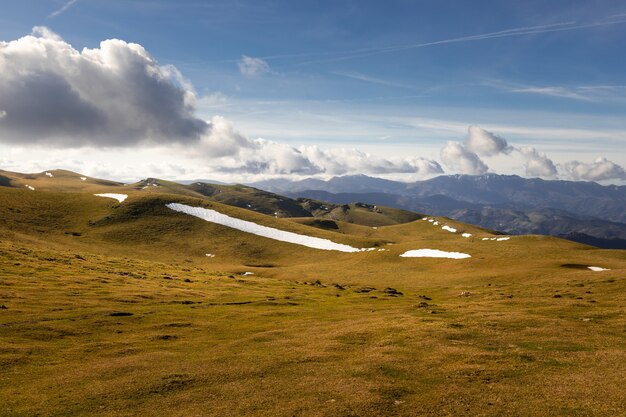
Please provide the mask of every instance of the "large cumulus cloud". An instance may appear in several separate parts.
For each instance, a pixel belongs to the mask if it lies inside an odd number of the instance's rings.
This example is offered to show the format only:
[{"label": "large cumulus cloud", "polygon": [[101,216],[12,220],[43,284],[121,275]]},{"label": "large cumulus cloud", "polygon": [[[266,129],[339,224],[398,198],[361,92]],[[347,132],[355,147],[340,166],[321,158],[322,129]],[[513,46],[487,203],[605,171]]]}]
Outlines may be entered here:
[{"label": "large cumulus cloud", "polygon": [[465,142],[465,145],[467,149],[481,156],[494,156],[500,154],[508,154],[512,152],[513,148],[505,139],[493,133],[474,125],[469,127]]},{"label": "large cumulus cloud", "polygon": [[473,175],[480,175],[485,173],[488,171],[488,167],[475,153],[470,151],[460,143],[452,141],[449,141],[445,147],[441,149],[440,156],[442,161],[447,168],[464,174]]},{"label": "large cumulus cloud", "polygon": [[448,142],[446,146],[441,149],[440,155],[443,163],[449,169],[463,174],[474,175],[485,174],[488,170],[488,166],[480,157],[490,157],[502,154],[510,154],[514,149],[505,139],[493,133],[474,125],[470,125],[464,143],[454,142]]},{"label": "large cumulus cloud", "polygon": [[20,144],[35,143],[60,147],[93,146],[124,146],[144,142],[195,142],[209,129],[207,123],[195,117],[195,94],[191,86],[174,67],[161,65],[140,45],[113,39],[101,42],[100,48],[77,50],[48,29],[39,27],[33,30],[33,34],[14,41],[0,43],[0,112],[3,116],[0,121],[0,140]]},{"label": "large cumulus cloud", "polygon": [[[161,65],[140,45],[115,39],[102,41],[98,48],[77,50],[52,31],[44,27],[35,27],[31,35],[0,44],[0,142],[25,146],[40,145],[54,149],[90,147],[95,148],[147,149],[142,145],[155,144],[168,146],[174,151],[210,166],[212,171],[263,174],[299,174],[304,175],[358,173],[411,173],[425,176],[444,172],[437,162],[417,157],[395,158],[381,158],[356,150],[333,150],[314,147],[296,147],[263,139],[251,139],[236,130],[230,121],[217,116],[206,122],[196,116],[196,95],[192,86],[173,66]],[[260,59],[243,57],[239,67],[244,75],[251,76],[269,71],[267,64]]]},{"label": "large cumulus cloud", "polygon": [[526,176],[533,177],[547,178],[552,179],[557,177],[557,169],[553,161],[544,154],[540,153],[533,147],[526,146],[519,149],[519,151],[525,160],[525,164],[524,164]]}]

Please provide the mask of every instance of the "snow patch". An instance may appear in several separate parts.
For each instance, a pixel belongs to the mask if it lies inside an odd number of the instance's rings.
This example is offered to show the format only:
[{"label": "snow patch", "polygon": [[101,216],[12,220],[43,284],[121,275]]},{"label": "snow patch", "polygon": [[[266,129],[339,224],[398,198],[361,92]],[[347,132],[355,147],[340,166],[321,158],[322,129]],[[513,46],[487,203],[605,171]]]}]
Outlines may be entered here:
[{"label": "snow patch", "polygon": [[252,272],[244,272],[244,273],[240,275],[245,276],[250,276],[255,274]]},{"label": "snow patch", "polygon": [[35,188],[29,185],[25,185],[26,188],[33,191],[35,190]]},{"label": "snow patch", "polygon": [[592,270],[590,271],[598,272],[602,271],[611,270],[605,268],[593,266],[588,266],[588,269]]},{"label": "snow patch", "polygon": [[510,237],[500,237],[502,238],[498,238],[495,240],[500,241],[505,241],[510,239]]},{"label": "snow patch", "polygon": [[402,257],[420,257],[439,258],[462,259],[468,258],[472,257],[468,254],[457,252],[450,252],[434,249],[419,249],[417,250],[410,250],[400,255]]},{"label": "snow patch", "polygon": [[428,219],[428,222],[434,222],[434,219]]},{"label": "snow patch", "polygon": [[82,181],[86,181],[87,179],[87,177],[80,177],[81,182]]},{"label": "snow patch", "polygon": [[215,256],[215,254],[207,253],[206,252],[205,256],[210,258],[214,258]]},{"label": "snow patch", "polygon": [[473,237],[472,236],[472,234],[468,233],[462,233],[462,237],[467,238]]},{"label": "snow patch", "polygon": [[348,245],[336,243],[326,239],[318,238],[294,233],[260,225],[252,222],[231,217],[213,210],[199,207],[193,207],[177,203],[170,203],[165,205],[172,210],[194,216],[209,222],[218,224],[249,233],[276,240],[300,245],[316,249],[327,250],[333,250],[352,253],[357,252],[375,250],[375,248],[358,249]]},{"label": "snow patch", "polygon": [[53,177],[55,176],[50,172],[45,172],[45,175],[52,178]]},{"label": "snow patch", "polygon": [[438,221],[434,221],[436,222],[431,223],[435,226],[439,225],[439,222]]},{"label": "snow patch", "polygon": [[456,233],[457,230],[456,229],[451,227],[447,225],[442,226],[442,229],[445,230],[446,230],[452,233]]},{"label": "snow patch", "polygon": [[115,199],[120,203],[121,203],[129,196],[125,194],[108,193],[104,193],[102,194],[93,194],[96,196],[100,197],[111,198]]}]

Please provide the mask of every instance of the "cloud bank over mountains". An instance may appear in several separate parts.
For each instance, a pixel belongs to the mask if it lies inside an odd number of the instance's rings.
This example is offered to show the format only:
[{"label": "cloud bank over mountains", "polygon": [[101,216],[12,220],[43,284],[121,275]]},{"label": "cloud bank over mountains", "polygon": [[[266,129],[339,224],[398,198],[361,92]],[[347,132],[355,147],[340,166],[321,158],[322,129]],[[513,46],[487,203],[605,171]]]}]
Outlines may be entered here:
[{"label": "cloud bank over mountains", "polygon": [[[316,145],[294,146],[261,138],[252,139],[237,130],[231,122],[219,116],[204,120],[197,116],[197,94],[189,81],[174,66],[161,64],[140,45],[115,39],[102,41],[98,48],[77,50],[55,33],[44,27],[34,27],[32,34],[13,41],[0,43],[0,143],[23,148],[33,147],[54,149],[133,150],[139,153],[151,147],[166,148],[173,155],[207,168],[207,172],[270,175],[338,175],[360,173],[380,175],[407,174],[422,178],[446,173],[438,161],[414,155],[385,157],[350,148],[322,148]],[[602,157],[591,163],[572,161],[559,165],[532,147],[510,145],[505,138],[476,126],[469,126],[464,142],[449,141],[440,151],[441,161],[449,173],[480,174],[489,172],[489,166],[482,158],[518,156],[524,163],[526,175],[547,178],[563,177],[578,180],[626,180],[626,175],[622,167]],[[271,71],[267,63],[261,59],[245,56],[236,64],[241,75],[250,79]]]}]

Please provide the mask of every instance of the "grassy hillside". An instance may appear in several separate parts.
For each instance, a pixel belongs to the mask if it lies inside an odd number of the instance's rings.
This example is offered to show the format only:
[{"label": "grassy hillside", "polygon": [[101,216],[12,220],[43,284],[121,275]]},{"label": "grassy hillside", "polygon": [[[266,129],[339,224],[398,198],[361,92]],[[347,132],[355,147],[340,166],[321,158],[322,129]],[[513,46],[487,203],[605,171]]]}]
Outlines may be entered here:
[{"label": "grassy hillside", "polygon": [[[93,184],[67,176],[68,187],[45,192],[46,183],[63,176],[27,179],[38,182],[35,192],[20,185],[23,178],[10,178],[11,184],[0,189],[0,416],[95,416],[286,415],[318,416],[441,415],[495,416],[578,415],[614,416],[622,414],[626,396],[621,385],[626,369],[626,252],[604,250],[544,236],[516,236],[504,241],[490,240],[501,235],[444,218],[389,225],[359,225],[340,219],[304,217],[288,220],[209,200],[203,192],[181,188],[175,183]],[[169,201],[210,208],[225,214],[275,228],[375,250],[355,253],[317,250],[252,235],[173,211],[164,206]],[[426,248],[469,253],[470,259],[400,258],[403,251]],[[130,196],[123,203],[91,195],[95,192],[123,192]],[[367,217],[380,215],[371,207],[350,207],[351,215]],[[597,273],[585,268],[590,265],[611,269]],[[455,234],[441,229],[444,224],[458,230]]]},{"label": "grassy hillside", "polygon": [[323,219],[338,220],[368,226],[378,226],[405,223],[415,220],[422,216],[409,211],[359,203],[339,205],[308,199],[293,199],[243,185],[226,185],[197,182],[187,185],[155,178],[148,178],[131,184],[127,184],[88,177],[81,174],[63,170],[52,170],[39,173],[23,174],[0,170],[0,187],[22,188],[33,191],[79,192],[98,193],[119,193],[148,196],[164,194],[175,194],[181,196],[196,197],[280,218],[316,217]]}]

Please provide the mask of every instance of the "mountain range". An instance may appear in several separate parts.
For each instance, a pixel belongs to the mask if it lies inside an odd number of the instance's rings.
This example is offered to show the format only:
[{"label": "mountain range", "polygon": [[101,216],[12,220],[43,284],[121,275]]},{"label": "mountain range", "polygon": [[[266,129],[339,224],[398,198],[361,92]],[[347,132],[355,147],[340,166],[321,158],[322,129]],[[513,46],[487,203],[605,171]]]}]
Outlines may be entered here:
[{"label": "mountain range", "polygon": [[544,180],[536,178],[529,179],[513,175],[486,174],[477,176],[463,175],[440,176],[429,180],[406,183],[361,175],[334,177],[329,180],[310,179],[291,181],[282,179],[261,181],[249,185],[295,198],[311,198],[341,204],[356,202],[383,205],[412,211],[444,216],[468,223],[513,234],[545,234],[564,238],[605,248],[626,248],[626,186],[609,185],[605,186],[593,182]]}]

